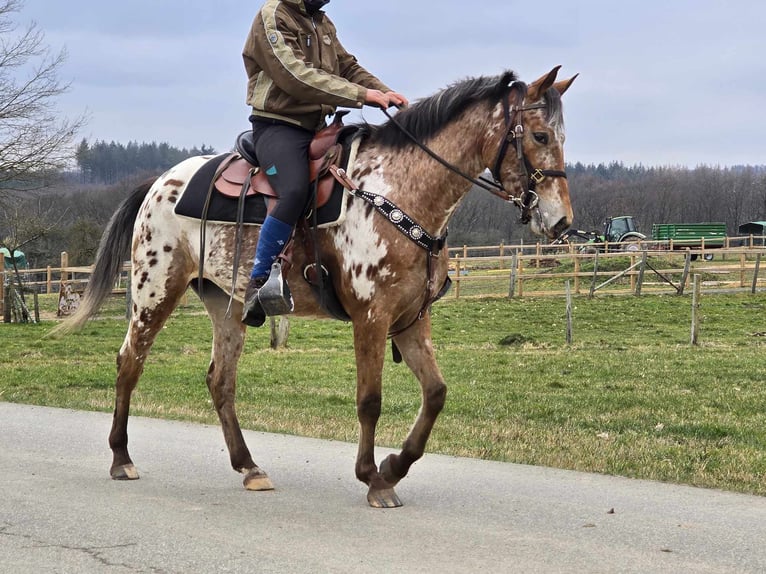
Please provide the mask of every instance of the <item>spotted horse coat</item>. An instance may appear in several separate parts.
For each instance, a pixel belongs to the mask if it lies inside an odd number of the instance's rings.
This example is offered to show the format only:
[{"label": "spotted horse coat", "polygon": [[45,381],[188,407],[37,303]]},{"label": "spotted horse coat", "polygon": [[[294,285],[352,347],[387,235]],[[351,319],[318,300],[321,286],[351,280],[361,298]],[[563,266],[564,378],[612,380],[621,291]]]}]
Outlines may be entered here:
[{"label": "spotted horse coat", "polygon": [[[529,186],[529,166],[556,175],[536,182],[536,201],[525,206],[532,231],[553,238],[570,225],[572,218],[562,152],[564,129],[559,98],[575,79],[555,82],[558,67],[526,87],[512,73],[464,80],[396,114],[397,122],[368,127],[349,176],[362,189],[390,200],[435,238],[445,233],[449,219],[472,184],[431,158],[403,134],[402,128],[456,169],[474,175],[495,164],[503,194],[520,198]],[[364,200],[349,194],[345,219],[339,226],[318,231],[317,243],[339,299],[352,321],[357,381],[356,403],[359,422],[359,446],[355,468],[356,477],[368,486],[367,502],[374,507],[393,507],[402,504],[393,488],[423,454],[430,432],[445,402],[447,387],[436,361],[429,312],[418,320],[428,289],[427,252],[410,240]],[[185,160],[153,181],[138,187],[115,212],[103,236],[92,277],[76,314],[60,330],[72,330],[82,325],[103,303],[120,271],[124,252],[132,252],[132,315],[124,341],[118,353],[115,410],[109,441],[113,454],[111,476],[116,479],[138,479],[138,472],[129,454],[127,426],[131,396],[159,331],[190,285],[196,286],[201,247],[199,222],[175,215],[174,208],[191,177],[210,158],[200,157]],[[274,488],[268,475],[254,462],[242,436],[235,409],[237,363],[243,349],[246,327],[239,321],[250,264],[244,258],[235,279],[232,275],[236,230],[232,225],[208,224],[204,245],[204,304],[214,326],[212,352],[206,379],[221,425],[233,468],[245,475],[244,486],[252,491]],[[381,409],[383,363],[387,338],[391,334],[404,360],[420,383],[423,402],[400,453],[390,455],[377,466],[374,454],[375,430]],[[297,315],[319,315],[320,310],[300,272],[306,259],[299,237],[289,278]],[[440,286],[447,276],[448,257],[445,249],[431,261],[432,281]],[[248,226],[243,232],[242,253],[254,253],[258,229]],[[498,147],[511,132],[520,138],[518,150],[498,157]],[[517,131],[507,124],[509,101],[523,100],[514,113],[524,128]],[[234,301],[229,309],[233,281]]]}]

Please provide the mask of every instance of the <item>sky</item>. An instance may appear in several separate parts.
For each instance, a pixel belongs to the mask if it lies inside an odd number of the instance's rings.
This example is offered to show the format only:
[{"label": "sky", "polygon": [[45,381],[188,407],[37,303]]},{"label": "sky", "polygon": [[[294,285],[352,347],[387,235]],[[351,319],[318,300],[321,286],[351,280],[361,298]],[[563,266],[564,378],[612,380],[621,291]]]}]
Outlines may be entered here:
[{"label": "sky", "polygon": [[[566,125],[566,161],[590,164],[617,162],[647,166],[766,165],[766,3],[753,0],[549,0],[542,2],[507,0],[384,0],[332,0],[326,9],[336,25],[341,42],[368,70],[412,101],[428,96],[458,80],[512,70],[529,83],[561,64],[560,79],[580,74],[563,99]],[[27,0],[15,19],[20,25],[36,21],[52,50],[66,49],[68,56],[60,74],[72,87],[57,103],[62,116],[73,117],[86,113],[89,122],[78,138],[122,142],[166,142],[177,147],[211,146],[220,152],[231,148],[237,134],[249,127],[241,49],[260,2],[221,0]],[[359,118],[377,124],[385,119],[380,111],[367,107]]]}]

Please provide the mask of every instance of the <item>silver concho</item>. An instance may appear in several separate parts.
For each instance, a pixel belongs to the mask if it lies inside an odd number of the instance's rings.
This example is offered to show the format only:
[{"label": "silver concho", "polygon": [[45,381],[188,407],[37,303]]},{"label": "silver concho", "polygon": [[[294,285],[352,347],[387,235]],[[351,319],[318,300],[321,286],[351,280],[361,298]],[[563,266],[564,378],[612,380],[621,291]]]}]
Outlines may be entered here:
[{"label": "silver concho", "polygon": [[379,195],[375,197],[373,201],[374,205],[379,207],[383,205],[385,201],[384,197]]},{"label": "silver concho", "polygon": [[394,209],[390,214],[389,217],[392,222],[397,223],[401,222],[404,216],[403,215],[402,211],[398,209]]},{"label": "silver concho", "polygon": [[413,226],[410,231],[410,235],[413,239],[417,240],[421,238],[423,234],[424,233],[422,228],[418,226]]}]

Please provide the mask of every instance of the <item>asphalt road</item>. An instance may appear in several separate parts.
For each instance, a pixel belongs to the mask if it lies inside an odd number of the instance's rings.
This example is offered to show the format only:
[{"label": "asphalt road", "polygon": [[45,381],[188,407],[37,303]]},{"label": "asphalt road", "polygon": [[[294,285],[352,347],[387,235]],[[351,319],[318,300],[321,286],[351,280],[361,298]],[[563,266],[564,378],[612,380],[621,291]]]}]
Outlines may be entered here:
[{"label": "asphalt road", "polygon": [[134,417],[130,421],[131,453],[143,478],[129,482],[112,481],[107,474],[111,458],[106,441],[112,415],[26,406],[0,402],[0,573],[270,573],[549,572],[650,572],[737,573],[766,571],[766,498],[573,472],[426,454],[397,489],[405,507],[381,511],[367,507],[364,486],[353,477],[355,445],[255,432],[244,433],[256,460],[273,477],[275,492],[246,492],[239,475],[230,469],[220,428]]}]

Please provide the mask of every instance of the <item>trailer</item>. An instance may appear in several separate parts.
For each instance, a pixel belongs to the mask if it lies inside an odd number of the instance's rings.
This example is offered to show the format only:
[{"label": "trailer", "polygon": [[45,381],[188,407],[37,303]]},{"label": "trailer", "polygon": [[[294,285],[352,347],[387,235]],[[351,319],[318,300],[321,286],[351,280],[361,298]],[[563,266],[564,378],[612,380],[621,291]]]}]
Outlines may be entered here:
[{"label": "trailer", "polygon": [[[690,248],[694,249],[703,248],[701,249],[721,248],[725,246],[727,234],[726,224],[719,222],[712,223],[672,223],[652,224],[652,240],[660,248],[678,250]],[[713,253],[704,253],[704,259],[712,261]],[[692,259],[696,259],[696,254],[692,254]]]}]

